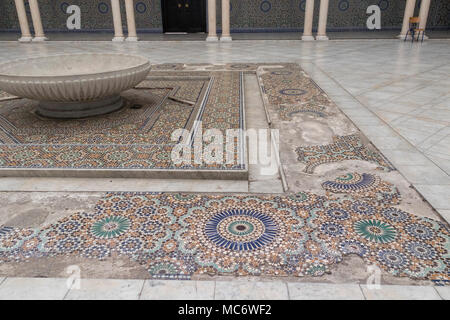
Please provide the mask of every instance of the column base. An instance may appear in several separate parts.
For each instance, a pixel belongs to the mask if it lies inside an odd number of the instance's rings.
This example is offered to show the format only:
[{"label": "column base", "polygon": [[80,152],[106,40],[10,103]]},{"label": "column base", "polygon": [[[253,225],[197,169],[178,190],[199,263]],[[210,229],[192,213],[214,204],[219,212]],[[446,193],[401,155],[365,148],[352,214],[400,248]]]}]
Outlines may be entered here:
[{"label": "column base", "polygon": [[216,36],[208,36],[206,39],[207,42],[215,42],[219,41],[219,38]]},{"label": "column base", "polygon": [[230,36],[221,36],[220,41],[226,42],[230,42],[232,41],[232,37]]},{"label": "column base", "polygon": [[[405,35],[404,35],[401,34],[395,37],[399,39],[400,40],[405,40]],[[411,41],[412,37],[409,33],[408,36],[406,38],[407,41]],[[430,38],[425,34],[423,38],[424,40],[428,40]],[[422,35],[419,36],[419,41],[421,41],[422,37]],[[417,39],[417,35],[415,35],[415,42]]]},{"label": "column base", "polygon": [[47,41],[48,39],[48,38],[44,36],[41,36],[37,37],[37,36],[33,38],[32,41],[34,42],[38,42]]},{"label": "column base", "polygon": [[24,36],[20,38],[17,40],[20,42],[31,42],[33,38],[30,36]]},{"label": "column base", "polygon": [[122,36],[120,37],[115,37],[111,40],[114,42],[122,42],[126,39]]},{"label": "column base", "polygon": [[301,39],[303,41],[312,41],[316,40],[314,38],[314,36],[310,35],[303,35]]},{"label": "column base", "polygon": [[127,37],[125,41],[130,42],[135,42],[139,41],[138,37],[136,36],[135,38],[134,36],[132,37],[128,36],[130,37]]},{"label": "column base", "polygon": [[316,38],[314,39],[321,41],[326,41],[330,39],[325,35],[316,35]]}]

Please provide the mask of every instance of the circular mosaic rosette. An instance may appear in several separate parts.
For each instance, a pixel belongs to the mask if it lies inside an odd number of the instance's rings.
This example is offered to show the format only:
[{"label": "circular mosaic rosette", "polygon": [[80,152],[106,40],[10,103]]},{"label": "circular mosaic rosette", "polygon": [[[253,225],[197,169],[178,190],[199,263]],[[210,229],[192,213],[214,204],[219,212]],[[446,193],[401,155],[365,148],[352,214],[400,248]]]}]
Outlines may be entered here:
[{"label": "circular mosaic rosette", "polygon": [[449,280],[450,260],[450,233],[448,227],[443,223],[427,218],[421,218],[392,207],[375,206],[365,202],[348,199],[342,199],[326,202],[323,208],[311,210],[311,217],[308,223],[313,224],[320,229],[319,238],[334,247],[336,246],[343,255],[356,254],[362,257],[369,264],[376,264],[386,271],[398,276],[405,276],[416,279]]},{"label": "circular mosaic rosette", "polygon": [[287,196],[234,196],[143,193],[117,193],[107,195],[98,202],[94,212],[72,214],[40,230],[7,228],[0,228],[0,261],[21,261],[34,257],[65,255],[76,255],[100,260],[115,254],[131,258],[146,267],[153,279],[187,279],[194,275],[207,274],[215,275],[320,276],[327,272],[330,265],[341,261],[343,255],[357,254],[369,264],[375,264],[396,276],[442,281],[449,280],[450,242],[450,231],[446,224],[429,219],[415,216],[396,208],[351,198],[325,201],[325,197],[304,193]]},{"label": "circular mosaic rosette", "polygon": [[97,204],[95,213],[80,213],[64,218],[42,230],[40,235],[42,251],[50,255],[71,254],[76,254],[84,257],[100,259],[107,257],[113,252],[133,258],[146,253],[150,253],[160,249],[174,250],[177,246],[167,241],[173,235],[170,227],[176,219],[172,214],[172,208],[160,205],[154,194],[125,194],[109,194]]},{"label": "circular mosaic rosette", "polygon": [[[187,215],[181,219],[182,229],[176,238],[179,242],[181,251],[193,255],[199,267],[198,273],[232,273],[242,275],[302,275],[308,272],[315,273],[326,270],[329,264],[336,262],[336,256],[330,254],[320,240],[311,239],[309,227],[305,226],[304,219],[297,215],[298,209],[294,207],[289,207],[282,203],[280,197],[257,197],[223,196],[206,201],[202,207],[194,207],[189,210]],[[311,268],[312,264],[321,267]]]},{"label": "circular mosaic rosette", "polygon": [[352,198],[357,199],[361,199],[367,201],[375,201],[387,205],[394,205],[399,204],[401,200],[401,196],[397,188],[388,182],[381,180],[378,176],[366,173],[358,174],[360,173],[348,173],[338,177],[333,181],[327,181],[322,184],[322,187],[328,192],[351,195]]}]

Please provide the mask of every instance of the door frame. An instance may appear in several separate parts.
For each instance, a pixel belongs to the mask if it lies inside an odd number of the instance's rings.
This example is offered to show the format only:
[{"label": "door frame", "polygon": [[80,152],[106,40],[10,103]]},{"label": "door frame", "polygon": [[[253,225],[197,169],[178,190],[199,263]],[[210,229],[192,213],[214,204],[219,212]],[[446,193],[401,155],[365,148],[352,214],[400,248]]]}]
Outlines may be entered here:
[{"label": "door frame", "polygon": [[[193,0],[196,1],[202,1],[202,11],[201,16],[202,14],[201,25],[201,29],[203,29],[199,32],[203,32],[206,33],[207,31],[207,1],[205,0]],[[167,11],[166,6],[165,4],[166,0],[161,0],[161,11],[163,26],[163,33],[165,33],[167,29]]]}]

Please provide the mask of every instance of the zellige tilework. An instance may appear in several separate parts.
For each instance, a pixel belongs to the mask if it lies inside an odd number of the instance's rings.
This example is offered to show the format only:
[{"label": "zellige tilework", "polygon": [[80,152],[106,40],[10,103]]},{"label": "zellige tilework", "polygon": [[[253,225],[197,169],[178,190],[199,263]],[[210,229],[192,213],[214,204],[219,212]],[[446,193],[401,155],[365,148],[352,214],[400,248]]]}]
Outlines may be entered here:
[{"label": "zellige tilework", "polygon": [[[171,152],[177,141],[171,141],[171,134],[178,129],[194,130],[194,122],[201,121],[204,130],[212,128],[222,130],[224,136],[227,129],[243,129],[242,76],[240,70],[203,72],[194,71],[170,72],[160,70],[172,69],[173,65],[162,65],[156,67],[149,77],[135,88],[122,94],[126,100],[125,107],[115,113],[84,119],[69,120],[47,119],[35,114],[36,102],[24,99],[0,102],[0,168],[43,169],[85,169],[170,170],[176,169],[193,170],[241,170],[246,168],[242,160],[231,163],[190,163],[176,164],[171,161]],[[238,144],[235,149],[235,159],[243,159],[241,148]],[[184,69],[185,65],[175,65],[175,69]]]},{"label": "zellige tilework", "polygon": [[321,196],[306,192],[280,196],[168,194],[158,193],[109,193],[99,201],[92,212],[73,214],[41,228],[14,228],[0,234],[0,260],[4,263],[26,261],[30,258],[77,255],[87,258],[101,260],[113,254],[130,258],[144,266],[153,279],[188,279],[199,275],[320,276],[328,272],[330,267],[342,261],[344,255],[355,254],[362,257],[367,264],[374,264],[395,276],[429,280],[449,280],[450,231],[447,224],[427,218],[422,218],[393,207],[391,200],[385,196],[388,183],[373,175],[362,173],[349,173],[345,176],[337,177],[334,185],[324,181],[324,185],[335,197]]},{"label": "zellige tilework", "polygon": [[334,137],[334,143],[328,145],[308,146],[303,146],[296,149],[299,161],[306,164],[304,172],[309,173],[313,173],[315,168],[321,164],[337,162],[348,160],[364,160],[378,164],[383,169],[389,171],[394,169],[393,167],[384,156],[374,149],[368,147],[363,143],[357,133],[353,135],[345,136],[338,136]]}]

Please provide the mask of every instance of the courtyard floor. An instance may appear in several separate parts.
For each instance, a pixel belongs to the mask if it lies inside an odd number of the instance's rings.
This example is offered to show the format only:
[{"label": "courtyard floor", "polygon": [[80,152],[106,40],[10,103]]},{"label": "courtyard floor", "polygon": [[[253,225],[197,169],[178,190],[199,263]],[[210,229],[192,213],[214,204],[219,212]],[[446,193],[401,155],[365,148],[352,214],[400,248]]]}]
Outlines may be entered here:
[{"label": "courtyard floor", "polygon": [[[300,298],[309,291],[325,298],[324,290],[354,298],[448,298],[450,235],[450,125],[449,40],[436,40],[412,44],[396,40],[307,42],[287,41],[239,41],[228,43],[184,42],[145,42],[120,44],[107,42],[56,42],[25,44],[0,41],[0,61],[50,54],[106,51],[137,54],[148,57],[154,65],[148,79],[124,95],[128,105],[117,113],[85,121],[49,121],[34,113],[35,103],[3,94],[0,98],[0,172],[0,277],[0,297],[23,290],[29,282],[38,287],[61,285],[59,298],[80,297],[81,291],[62,289],[69,267],[77,266],[90,289],[84,291],[85,297],[109,285],[134,297],[152,297],[157,290],[167,292],[166,298],[198,290],[212,298],[251,298],[255,287],[261,288],[259,298]],[[197,121],[202,121],[205,129],[275,129],[279,131],[279,158],[274,173],[264,174],[261,165],[249,163],[253,149],[238,143],[233,152],[234,163],[221,166],[174,166],[167,161],[170,150],[169,133],[180,126],[195,131]],[[370,290],[365,285],[372,276],[379,277],[382,289]],[[125,279],[118,282],[97,279]],[[217,289],[231,282],[229,288]]]}]

